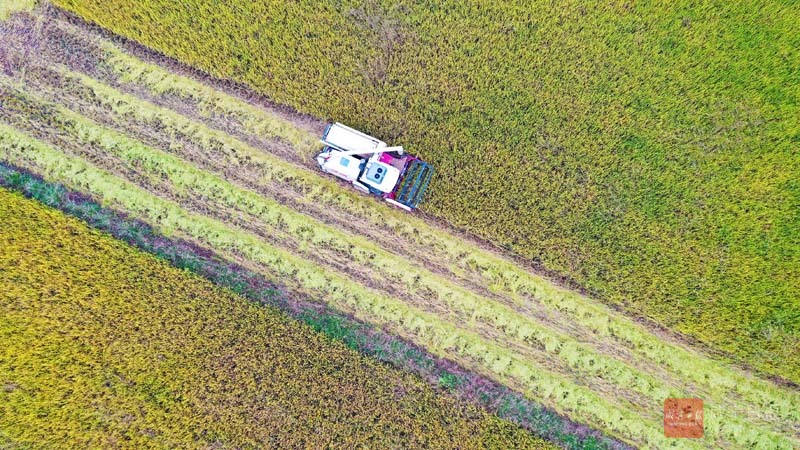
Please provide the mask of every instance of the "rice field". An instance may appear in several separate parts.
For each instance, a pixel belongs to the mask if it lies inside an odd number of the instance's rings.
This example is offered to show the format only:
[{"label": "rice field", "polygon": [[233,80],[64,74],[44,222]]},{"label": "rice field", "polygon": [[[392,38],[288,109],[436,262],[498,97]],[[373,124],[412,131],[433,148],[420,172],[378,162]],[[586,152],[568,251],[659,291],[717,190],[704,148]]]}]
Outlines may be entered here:
[{"label": "rice field", "polygon": [[436,393],[419,378],[383,365],[292,320],[274,308],[258,305],[96,231],[79,221],[0,187],[0,244],[4,250],[0,254],[0,337],[4,343],[0,352],[0,443],[5,448],[317,448],[329,445],[380,448],[449,448],[456,442],[465,448],[555,448],[510,423]]},{"label": "rice field", "polygon": [[634,2],[580,1],[535,2],[524,0],[419,2],[403,0],[346,0],[306,2],[189,0],[55,0],[57,4],[102,27],[222,79],[231,80],[303,112],[344,122],[390,142],[399,142],[434,165],[438,172],[422,210],[572,281],[610,304],[687,335],[714,350],[764,373],[800,384],[800,160],[796,151],[800,142],[800,65],[797,2],[777,0]]},{"label": "rice field", "polygon": [[[247,100],[222,88],[144,59],[86,28],[41,13],[15,17],[5,24],[0,83],[0,159],[97,199],[104,206],[117,209],[151,225],[168,238],[186,240],[279,283],[285,291],[311,299],[408,340],[436,356],[447,359],[510,388],[543,405],[633,445],[654,448],[793,448],[800,444],[800,396],[795,389],[770,382],[695,350],[666,333],[641,325],[585,295],[562,288],[475,241],[457,235],[431,221],[401,213],[318,174],[309,161],[321,123]],[[665,397],[699,397],[705,399],[705,438],[678,442],[664,438],[661,426],[661,406]]]},{"label": "rice field", "polygon": [[563,448],[572,449],[585,448],[623,450],[629,447],[581,424],[576,423],[500,384],[469,371],[450,360],[438,358],[412,343],[322,305],[318,302],[283,291],[270,280],[261,275],[222,258],[213,252],[187,241],[167,238],[147,224],[118,211],[102,207],[90,198],[78,192],[68,190],[61,185],[47,182],[23,170],[0,163],[0,186],[19,192],[50,207],[58,209],[118,239],[168,262],[176,267],[197,274],[258,304],[272,305],[294,319],[310,326],[315,330],[363,354],[390,365],[399,370],[415,373],[440,392],[504,418]]}]

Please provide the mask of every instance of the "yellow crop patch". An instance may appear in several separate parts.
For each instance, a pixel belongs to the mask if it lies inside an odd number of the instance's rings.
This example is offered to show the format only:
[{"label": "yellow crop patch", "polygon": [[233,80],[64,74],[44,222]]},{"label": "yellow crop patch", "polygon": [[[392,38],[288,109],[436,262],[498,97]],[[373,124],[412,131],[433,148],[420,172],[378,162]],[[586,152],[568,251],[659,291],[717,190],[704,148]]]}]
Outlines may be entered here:
[{"label": "yellow crop patch", "polygon": [[550,448],[541,441],[513,425],[438,396],[420,380],[370,360],[267,307],[258,306],[88,228],[86,224],[0,188],[0,342],[0,444],[78,448],[101,447],[261,448],[271,446],[286,448],[333,445],[443,448],[457,441],[465,447]]}]

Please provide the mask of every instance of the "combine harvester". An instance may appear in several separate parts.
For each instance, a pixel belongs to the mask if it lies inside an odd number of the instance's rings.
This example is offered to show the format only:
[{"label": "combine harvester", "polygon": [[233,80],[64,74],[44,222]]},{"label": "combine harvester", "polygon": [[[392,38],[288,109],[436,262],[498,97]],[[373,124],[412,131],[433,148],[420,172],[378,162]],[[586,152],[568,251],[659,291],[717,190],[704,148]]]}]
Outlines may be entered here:
[{"label": "combine harvester", "polygon": [[359,190],[381,197],[389,203],[407,211],[417,208],[429,184],[434,172],[433,167],[414,156],[405,154],[403,147],[388,147],[385,142],[339,123],[334,123],[327,126],[321,140],[325,147],[317,157],[317,161],[324,172],[332,174],[350,183]]}]

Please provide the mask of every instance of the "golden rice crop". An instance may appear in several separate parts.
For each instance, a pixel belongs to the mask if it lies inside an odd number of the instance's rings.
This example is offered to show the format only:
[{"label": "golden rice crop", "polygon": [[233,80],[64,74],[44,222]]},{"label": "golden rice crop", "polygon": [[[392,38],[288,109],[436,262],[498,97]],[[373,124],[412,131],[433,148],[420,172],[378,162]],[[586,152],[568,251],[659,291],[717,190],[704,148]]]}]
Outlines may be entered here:
[{"label": "golden rice crop", "polygon": [[4,344],[0,349],[0,442],[14,446],[102,447],[261,448],[268,447],[295,448],[309,446],[425,447],[516,448],[549,448],[546,444],[510,424],[437,395],[419,379],[370,360],[267,307],[256,305],[88,228],[85,224],[0,188],[0,285],[0,336]]},{"label": "golden rice crop", "polygon": [[777,0],[718,2],[699,7],[688,1],[627,4],[511,1],[422,4],[407,1],[287,2],[280,1],[236,2],[146,0],[56,0],[57,4],[97,24],[222,78],[244,83],[280,102],[320,117],[333,117],[388,140],[400,142],[433,163],[439,173],[422,208],[575,281],[608,300],[692,337],[757,369],[796,381],[800,380],[800,304],[798,188],[798,96],[792,89],[800,72],[795,26],[800,20],[800,10]]}]

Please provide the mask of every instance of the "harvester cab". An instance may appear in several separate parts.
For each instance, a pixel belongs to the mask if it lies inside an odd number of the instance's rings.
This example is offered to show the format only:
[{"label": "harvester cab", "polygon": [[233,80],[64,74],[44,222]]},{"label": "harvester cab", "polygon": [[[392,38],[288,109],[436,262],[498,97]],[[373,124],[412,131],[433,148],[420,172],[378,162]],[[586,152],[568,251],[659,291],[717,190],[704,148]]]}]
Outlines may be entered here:
[{"label": "harvester cab", "polygon": [[402,147],[387,147],[385,142],[339,123],[334,123],[327,126],[321,140],[325,147],[317,157],[317,161],[324,172],[334,175],[350,183],[359,190],[381,197],[390,204],[408,211],[415,209],[420,203],[434,173],[433,167],[414,156],[406,154]]}]

